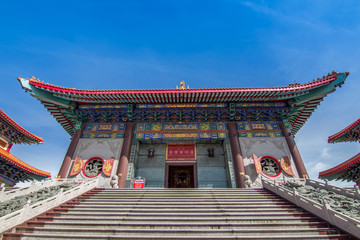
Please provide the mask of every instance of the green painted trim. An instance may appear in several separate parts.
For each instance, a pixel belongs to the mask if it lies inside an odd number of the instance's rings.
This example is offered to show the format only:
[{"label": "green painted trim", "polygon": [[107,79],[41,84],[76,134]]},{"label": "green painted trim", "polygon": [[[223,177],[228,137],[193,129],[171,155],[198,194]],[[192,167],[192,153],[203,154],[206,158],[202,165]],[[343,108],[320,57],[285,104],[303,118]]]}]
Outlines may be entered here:
[{"label": "green painted trim", "polygon": [[44,90],[39,89],[33,86],[29,83],[29,80],[21,79],[20,78],[20,83],[22,86],[26,91],[30,91],[32,96],[42,101],[44,101],[52,103],[68,108],[72,108],[74,107],[70,106],[71,101],[70,100],[66,100],[58,97],[53,96],[51,93]]},{"label": "green painted trim", "polygon": [[337,86],[339,86],[343,84],[347,76],[346,73],[341,73],[343,74],[338,75],[336,79],[326,85],[310,91],[308,94],[294,98],[294,102],[292,103],[293,107],[294,105],[298,105],[304,103],[313,99],[324,97],[328,94],[335,91]]},{"label": "green painted trim", "polygon": [[31,95],[38,99],[42,101],[53,103],[60,106],[67,108],[74,108],[70,105],[71,101],[69,100],[67,100],[53,96],[52,94],[43,90],[37,89],[38,88],[33,88]]}]

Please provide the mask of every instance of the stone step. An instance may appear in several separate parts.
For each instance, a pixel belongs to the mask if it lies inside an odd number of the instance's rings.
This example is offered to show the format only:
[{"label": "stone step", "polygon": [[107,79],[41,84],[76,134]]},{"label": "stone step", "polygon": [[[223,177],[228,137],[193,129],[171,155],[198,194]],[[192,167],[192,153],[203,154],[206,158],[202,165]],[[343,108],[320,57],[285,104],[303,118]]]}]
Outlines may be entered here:
[{"label": "stone step", "polygon": [[157,207],[152,208],[148,207],[139,208],[141,207],[133,208],[119,208],[115,209],[111,208],[104,209],[84,208],[78,207],[80,208],[67,208],[62,206],[52,209],[56,213],[70,212],[74,214],[89,213],[97,214],[106,213],[128,213],[126,212],[133,213],[176,213],[174,214],[181,213],[185,214],[190,213],[202,213],[206,212],[211,213],[238,213],[242,214],[247,213],[271,213],[276,214],[280,212],[300,212],[303,210],[293,207],[284,208],[277,206],[257,208],[231,208],[223,209],[202,207],[204,208],[193,208],[189,207],[179,208],[181,207],[175,208],[167,208],[163,207],[160,209]]},{"label": "stone step", "polygon": [[230,205],[218,204],[220,205],[212,204],[205,204],[201,205],[197,204],[178,205],[172,204],[134,204],[130,205],[122,204],[116,205],[65,205],[60,208],[65,208],[77,210],[82,209],[92,209],[97,211],[101,210],[111,209],[115,211],[118,211],[126,209],[160,209],[158,210],[167,209],[201,209],[216,208],[220,208],[226,211],[230,209],[239,209],[237,210],[246,209],[250,209],[273,208],[281,209],[282,208],[291,208],[291,205],[281,205],[281,206],[265,204],[258,206],[252,204],[244,205]]},{"label": "stone step", "polygon": [[195,193],[191,194],[179,193],[132,193],[111,193],[101,192],[96,194],[98,195],[96,196],[103,196],[114,197],[125,196],[129,197],[134,196],[134,197],[147,196],[151,197],[164,196],[169,196],[169,197],[173,196],[184,197],[182,196],[191,197],[206,197],[210,196],[223,197],[237,197],[258,196],[275,196],[270,193],[264,192],[266,193],[260,193],[256,192],[252,193],[234,193],[230,194],[222,193]]},{"label": "stone step", "polygon": [[[191,222],[187,221],[183,222],[176,222],[178,221],[169,222],[145,221],[139,221],[115,223],[103,223],[95,222],[91,223],[73,222],[54,222],[34,221],[30,221],[27,223],[28,227],[43,227],[43,229],[49,228],[70,229],[76,228],[91,229],[163,229],[233,229],[280,229],[298,229],[321,228],[325,228],[329,227],[327,223],[319,221],[320,222],[294,222],[276,223],[276,224],[268,222],[269,223],[259,223],[255,222],[251,223],[239,223],[219,221],[217,222],[201,222],[197,221]],[[17,227],[17,231],[21,231],[22,227]]]},{"label": "stone step", "polygon": [[162,216],[179,217],[190,217],[194,216],[199,217],[249,217],[253,218],[264,217],[282,216],[305,217],[309,217],[313,215],[305,212],[293,212],[295,213],[287,212],[249,212],[240,213],[238,212],[228,212],[228,213],[220,211],[216,212],[192,212],[190,211],[186,213],[182,211],[176,212],[160,212],[156,211],[152,212],[122,212],[118,213],[110,212],[109,213],[103,212],[94,212],[92,211],[87,213],[82,211],[76,212],[70,211],[72,212],[60,213],[52,212],[46,213],[46,217],[56,217],[60,216],[67,217],[71,217],[94,218],[98,217],[109,218],[116,218],[125,216],[152,217]]},{"label": "stone step", "polygon": [[267,205],[271,204],[276,205],[290,205],[290,203],[286,201],[282,200],[276,201],[267,200],[241,201],[223,201],[217,200],[219,201],[189,201],[191,202],[185,201],[140,201],[142,202],[136,201],[115,201],[111,202],[93,201],[72,201],[67,203],[67,205],[72,205],[81,203],[82,204],[92,205],[96,205],[100,204],[105,205],[105,202],[107,206],[113,205],[162,205],[166,204],[167,205],[171,204],[176,205],[215,205],[213,204],[219,205],[217,204],[224,205]]},{"label": "stone step", "polygon": [[143,222],[147,222],[168,223],[175,222],[180,223],[193,222],[195,221],[201,223],[211,223],[215,224],[224,221],[228,223],[272,223],[276,224],[281,223],[306,222],[316,222],[320,220],[315,217],[305,217],[297,218],[293,216],[282,216],[260,217],[262,216],[254,217],[227,217],[221,216],[217,217],[211,216],[206,217],[190,216],[176,216],[172,217],[164,216],[152,216],[148,217],[144,216],[129,216],[113,218],[106,218],[100,217],[86,218],[74,216],[75,217],[67,217],[63,216],[59,217],[47,217],[37,217],[38,221],[51,221],[55,223],[62,222],[79,222],[91,224],[92,223],[104,223],[113,224],[120,223]]},{"label": "stone step", "polygon": [[236,202],[240,203],[245,202],[285,202],[284,200],[275,198],[254,198],[240,199],[232,198],[228,199],[218,198],[208,198],[204,199],[198,198],[156,198],[158,199],[152,198],[147,198],[143,197],[145,198],[94,198],[82,199],[78,199],[75,201],[70,201],[73,202],[107,202],[105,203],[112,202],[135,202],[133,201],[140,202],[192,202],[196,201],[197,202],[201,201],[212,202]]},{"label": "stone step", "polygon": [[125,188],[120,188],[116,189],[112,188],[98,188],[94,190],[96,191],[107,192],[144,192],[149,193],[154,192],[158,193],[165,192],[173,192],[177,193],[182,192],[188,193],[199,192],[223,192],[227,193],[240,192],[269,192],[265,189],[261,188],[241,188],[243,189],[237,188],[145,188],[141,189]]},{"label": "stone step", "polygon": [[339,234],[339,233],[330,228],[306,229],[301,229],[301,232],[296,229],[287,229],[283,230],[279,229],[231,229],[137,229],[135,232],[134,229],[124,229],[100,230],[84,229],[80,228],[74,229],[42,228],[36,227],[32,228],[27,227],[21,229],[24,233],[43,234],[52,234],[57,233],[63,235],[81,236],[85,234],[99,237],[104,236],[138,236],[142,235],[147,237],[152,236],[169,236],[180,235],[184,237],[197,236],[216,236],[220,237],[227,236],[259,236],[263,235],[272,236],[291,236],[296,235],[307,236],[311,235],[312,236],[328,234]]},{"label": "stone step", "polygon": [[114,240],[118,239],[137,240],[210,240],[214,239],[219,240],[227,240],[231,239],[242,240],[248,240],[252,239],[261,240],[320,240],[348,240],[347,235],[341,234],[314,235],[299,235],[269,236],[265,234],[258,236],[239,236],[235,235],[231,236],[188,236],[175,235],[165,236],[147,236],[143,234],[128,236],[117,235],[111,236],[105,235],[107,236],[81,235],[63,235],[59,236],[58,234],[39,234],[17,233],[8,233],[3,240],[7,240],[10,235],[11,240],[16,239],[29,240],[40,240],[45,239],[56,240],[60,240],[64,239],[71,240],[85,239],[90,240],[94,239],[99,240]]},{"label": "stone step", "polygon": [[67,203],[68,206],[80,204],[84,206],[100,206],[109,207],[113,206],[115,207],[128,205],[132,206],[136,206],[140,205],[145,206],[151,205],[162,206],[180,206],[178,205],[187,206],[185,205],[192,206],[204,206],[208,205],[213,206],[217,205],[218,206],[240,206],[238,207],[245,206],[251,206],[258,205],[256,206],[271,205],[288,205],[288,202],[281,201],[262,201],[252,201],[251,202],[247,201],[242,202],[238,201],[234,202],[235,201],[208,201],[204,202],[196,201],[132,201],[128,202],[122,201],[113,201],[109,202],[105,201],[84,201],[78,202],[76,201]]},{"label": "stone step", "polygon": [[[173,196],[175,195],[163,196],[160,195],[156,196],[146,196],[148,195],[140,196],[130,196],[132,195],[127,196],[121,195],[117,196],[101,195],[95,195],[97,196],[92,196],[90,199],[112,200],[130,200],[135,199],[142,200],[140,199],[163,200],[167,200],[171,199],[180,200],[192,200],[190,199],[199,200],[224,199],[224,200],[228,199],[246,201],[244,200],[263,199],[273,199],[280,200],[282,199],[275,196],[268,195],[270,196],[259,195],[249,196],[213,196],[209,195],[205,196],[187,196],[189,197],[183,196]],[[78,199],[89,199],[88,197],[81,197]]]}]

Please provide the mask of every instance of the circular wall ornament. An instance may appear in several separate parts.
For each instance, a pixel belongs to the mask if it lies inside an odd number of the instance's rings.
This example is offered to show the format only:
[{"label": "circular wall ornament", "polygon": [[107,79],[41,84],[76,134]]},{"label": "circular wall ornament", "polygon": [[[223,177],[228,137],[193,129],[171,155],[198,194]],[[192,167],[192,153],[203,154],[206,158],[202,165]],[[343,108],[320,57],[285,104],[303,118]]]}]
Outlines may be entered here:
[{"label": "circular wall ornament", "polygon": [[102,168],[104,163],[103,159],[102,159],[99,157],[94,157],[89,159],[88,159],[85,164],[85,166],[83,169],[83,174],[87,177],[92,178],[97,176],[102,172]]},{"label": "circular wall ornament", "polygon": [[261,165],[262,171],[265,175],[271,177],[275,177],[279,176],[282,170],[281,169],[279,162],[276,158],[269,156],[264,156],[259,159]]}]

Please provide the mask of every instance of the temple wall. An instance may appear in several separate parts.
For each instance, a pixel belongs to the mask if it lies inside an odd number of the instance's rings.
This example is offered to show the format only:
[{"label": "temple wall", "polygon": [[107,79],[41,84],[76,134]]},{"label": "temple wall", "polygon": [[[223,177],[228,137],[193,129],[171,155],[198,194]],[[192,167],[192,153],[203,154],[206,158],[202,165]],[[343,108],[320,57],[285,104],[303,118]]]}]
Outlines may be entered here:
[{"label": "temple wall", "polygon": [[[166,148],[166,144],[140,144],[140,146],[137,160],[135,163],[135,177],[142,177],[146,179],[145,186],[148,187],[164,187],[165,177],[165,168]],[[156,151],[153,158],[148,158],[148,149],[152,148]]]},{"label": "temple wall", "polygon": [[[197,160],[198,182],[198,188],[227,188],[229,184],[228,183],[228,178],[226,168],[225,160],[225,156],[222,144],[197,144]],[[207,148],[214,148],[214,157],[209,158]]]},{"label": "temple wall", "polygon": [[[123,138],[118,138],[114,139],[104,138],[105,139],[97,138],[92,139],[86,138],[80,139],[73,157],[71,167],[76,157],[80,157],[84,163],[89,159],[95,157],[100,157],[105,161],[111,158],[115,158],[110,178],[102,173],[95,178],[99,178],[100,184],[99,186],[108,187],[110,186],[109,183],[112,176],[116,175],[116,170],[118,166],[119,159],[123,142]],[[90,179],[84,175],[82,171],[73,178],[78,179]],[[68,177],[70,172],[72,167],[69,170]]]},{"label": "temple wall", "polygon": [[261,185],[260,176],[271,179],[277,179],[279,182],[282,181],[283,177],[288,178],[293,178],[291,176],[282,171],[280,175],[276,177],[269,177],[260,172],[259,176],[256,172],[253,159],[252,154],[254,154],[259,158],[262,156],[271,156],[279,160],[285,156],[289,158],[294,175],[297,179],[298,175],[294,162],[291,156],[291,154],[284,137],[255,137],[249,138],[243,137],[239,137],[240,146],[243,156],[246,174],[250,176],[250,179],[253,183],[253,187],[260,187]]}]

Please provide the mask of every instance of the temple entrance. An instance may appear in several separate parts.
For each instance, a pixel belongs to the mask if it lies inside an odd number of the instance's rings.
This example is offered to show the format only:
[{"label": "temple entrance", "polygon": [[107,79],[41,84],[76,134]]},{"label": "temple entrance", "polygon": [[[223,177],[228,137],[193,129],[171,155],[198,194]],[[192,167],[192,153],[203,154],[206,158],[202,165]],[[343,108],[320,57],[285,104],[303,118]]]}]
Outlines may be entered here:
[{"label": "temple entrance", "polygon": [[169,188],[194,188],[194,170],[193,166],[170,166],[169,169]]},{"label": "temple entrance", "polygon": [[197,188],[197,171],[196,162],[168,162],[166,163],[165,174],[165,182],[164,184],[165,188]]}]

